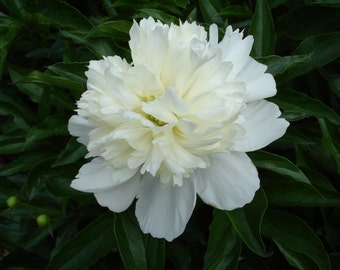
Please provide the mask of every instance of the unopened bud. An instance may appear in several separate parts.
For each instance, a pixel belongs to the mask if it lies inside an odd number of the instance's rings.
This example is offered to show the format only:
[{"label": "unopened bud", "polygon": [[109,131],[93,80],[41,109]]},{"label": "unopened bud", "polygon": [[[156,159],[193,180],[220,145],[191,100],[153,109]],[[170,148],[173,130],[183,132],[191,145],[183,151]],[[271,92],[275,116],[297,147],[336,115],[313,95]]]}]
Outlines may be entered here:
[{"label": "unopened bud", "polygon": [[19,204],[19,200],[16,196],[12,196],[7,199],[7,204],[9,208],[13,208],[17,206]]},{"label": "unopened bud", "polygon": [[49,216],[45,215],[46,214],[43,214],[39,215],[36,219],[36,221],[39,227],[43,227],[49,224],[50,223],[50,219]]}]

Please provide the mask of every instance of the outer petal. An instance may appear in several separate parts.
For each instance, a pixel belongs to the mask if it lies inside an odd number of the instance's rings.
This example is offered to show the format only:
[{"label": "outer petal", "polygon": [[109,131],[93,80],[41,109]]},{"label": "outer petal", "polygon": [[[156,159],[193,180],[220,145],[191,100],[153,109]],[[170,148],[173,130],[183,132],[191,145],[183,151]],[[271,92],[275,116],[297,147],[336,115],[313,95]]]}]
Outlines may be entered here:
[{"label": "outer petal", "polygon": [[82,117],[77,115],[73,115],[69,120],[68,127],[68,129],[71,135],[78,137],[77,141],[85,145],[87,145],[89,141],[89,135],[90,131],[94,128],[87,120]]},{"label": "outer petal", "polygon": [[197,190],[198,194],[204,202],[220,209],[227,210],[232,210],[243,206],[247,203],[251,202],[257,189],[259,188],[259,180],[257,170],[248,156],[244,153],[230,152],[232,153],[222,153],[211,155],[211,164],[209,168],[205,169],[198,169],[192,177],[196,182]]},{"label": "outer petal", "polygon": [[124,183],[102,191],[96,192],[94,194],[98,202],[101,206],[108,207],[112,211],[117,212],[121,212],[125,210],[130,206],[137,194],[139,187],[141,175],[138,172],[134,177]]},{"label": "outer petal", "polygon": [[252,58],[248,57],[246,63],[243,68],[237,76],[235,80],[246,81],[246,102],[250,102],[254,101],[273,96],[277,93],[276,87],[276,83],[272,75],[268,73],[265,73],[267,66],[263,65]]},{"label": "outer petal", "polygon": [[272,142],[284,135],[289,124],[286,120],[282,118],[278,118],[281,114],[278,106],[273,103],[264,100],[260,100],[255,102],[249,103],[241,113],[241,118],[243,118],[241,124],[245,130],[244,136],[240,136],[239,140],[235,141],[233,146],[231,150],[236,151],[245,152],[257,150],[264,147],[268,145]]},{"label": "outer petal", "polygon": [[196,201],[196,195],[194,183],[189,179],[184,179],[182,186],[164,185],[157,179],[148,174],[143,176],[140,192],[137,196],[138,200],[136,204],[136,216],[139,222],[141,228],[144,233],[151,233],[152,236],[158,238],[164,238],[169,241],[171,241],[182,233],[193,211]]},{"label": "outer petal", "polygon": [[114,186],[119,185],[133,177],[137,170],[133,170],[126,168],[120,168],[116,169],[105,165],[103,158],[95,158],[90,162],[86,164],[81,167],[77,176],[75,180],[72,180],[71,187],[80,191],[87,192],[96,192],[108,189]]}]

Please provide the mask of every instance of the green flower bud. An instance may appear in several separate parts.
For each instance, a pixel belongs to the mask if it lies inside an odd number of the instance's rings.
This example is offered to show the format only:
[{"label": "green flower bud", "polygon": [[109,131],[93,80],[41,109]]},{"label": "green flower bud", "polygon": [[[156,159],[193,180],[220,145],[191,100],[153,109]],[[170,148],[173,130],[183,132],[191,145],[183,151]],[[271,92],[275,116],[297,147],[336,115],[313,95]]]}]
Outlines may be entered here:
[{"label": "green flower bud", "polygon": [[43,214],[39,215],[36,219],[36,221],[39,227],[43,227],[49,224],[50,223],[50,219],[49,216],[45,215],[46,214]]},{"label": "green flower bud", "polygon": [[12,196],[7,199],[7,204],[9,208],[13,208],[17,206],[19,204],[19,200],[16,196]]}]

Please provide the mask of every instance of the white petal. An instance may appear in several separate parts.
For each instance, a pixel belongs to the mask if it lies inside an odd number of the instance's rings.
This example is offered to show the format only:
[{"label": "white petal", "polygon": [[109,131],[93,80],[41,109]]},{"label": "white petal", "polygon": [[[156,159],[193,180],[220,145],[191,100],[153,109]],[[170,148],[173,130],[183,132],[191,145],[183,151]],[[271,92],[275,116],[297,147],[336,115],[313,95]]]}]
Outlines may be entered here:
[{"label": "white petal", "polygon": [[149,102],[143,104],[142,109],[145,113],[153,116],[153,117],[166,123],[168,123],[176,121],[178,116],[180,116],[184,114],[188,111],[189,107],[187,103],[178,95],[177,91],[173,87],[169,87],[168,91],[167,91],[157,100]]},{"label": "white petal", "polygon": [[245,81],[246,85],[246,102],[250,102],[270,97],[275,95],[277,91],[276,88],[276,84],[274,79],[272,75],[268,73],[265,73],[267,66],[263,65],[252,58],[248,57],[247,61],[240,73],[237,76],[235,80]]},{"label": "white petal", "polygon": [[127,62],[119,57],[115,56],[113,57],[105,57],[100,60],[93,60],[89,62],[89,69],[85,73],[88,79],[87,82],[87,87],[88,91],[96,91],[101,93],[105,90],[106,86],[105,73],[109,70],[114,70],[116,75],[119,75],[120,71],[127,70],[129,66]]},{"label": "white petal", "polygon": [[257,171],[251,160],[245,153],[232,152],[230,153],[222,153],[211,155],[211,164],[209,168],[196,170],[193,176],[198,190],[197,193],[205,203],[209,204],[217,208],[225,210],[232,210],[243,206],[247,203],[251,202],[257,189],[259,188],[259,180]]},{"label": "white petal", "polygon": [[82,117],[77,115],[73,115],[69,120],[68,125],[68,129],[71,135],[78,137],[77,141],[85,145],[87,145],[89,141],[89,135],[90,131],[94,128],[87,120]]},{"label": "white petal", "polygon": [[232,62],[233,68],[228,75],[229,80],[233,81],[237,75],[244,67],[249,57],[249,54],[251,50],[252,46],[254,40],[252,36],[248,36],[243,39],[243,32],[239,33],[239,31],[237,28],[234,32],[231,27],[232,26],[228,26],[225,35],[222,40],[217,46],[221,50],[223,61],[228,62]]},{"label": "white petal", "polygon": [[140,192],[137,196],[138,199],[136,205],[136,216],[139,222],[141,228],[144,233],[151,233],[152,236],[158,238],[164,238],[168,241],[170,241],[182,234],[191,215],[195,206],[196,198],[194,183],[189,179],[184,179],[182,186],[165,185],[160,182],[158,178],[154,178],[148,174],[143,176]]},{"label": "white petal", "polygon": [[255,102],[249,103],[241,113],[241,117],[243,118],[243,122],[239,124],[241,124],[245,130],[244,136],[240,136],[239,140],[235,141],[232,147],[231,151],[238,151],[243,152],[254,151],[262,148],[284,135],[289,124],[286,120],[282,118],[278,118],[281,114],[278,106],[273,103],[264,100],[260,100]]},{"label": "white petal", "polygon": [[135,21],[130,30],[130,38],[129,45],[131,49],[131,54],[133,61],[135,65],[147,63],[150,68],[155,71],[159,75],[162,69],[164,63],[164,59],[167,53],[169,44],[168,39],[168,31],[169,27],[160,23],[161,22],[156,22],[151,18],[141,20],[139,26]]},{"label": "white petal", "polygon": [[143,175],[145,172],[149,172],[151,175],[155,176],[160,166],[164,159],[164,155],[161,150],[160,146],[158,144],[154,144],[152,147],[151,151],[149,152],[147,156],[144,160],[144,163],[140,171]]},{"label": "white petal", "polygon": [[105,92],[106,92],[104,96],[103,97],[104,100],[108,100],[109,102],[111,100],[121,108],[125,110],[129,110],[135,108],[139,103],[139,99],[135,94],[134,92],[129,89],[126,82],[121,78],[117,76],[115,76],[114,72],[116,72],[113,68],[107,71],[106,70],[105,75],[102,79],[106,82]]},{"label": "white petal", "polygon": [[233,69],[233,63],[229,62],[221,62],[220,57],[216,56],[209,59],[196,70],[191,76],[188,81],[188,87],[187,91],[183,96],[185,100],[190,100],[200,95],[211,92],[215,89],[222,85],[226,82],[226,77],[229,72]]},{"label": "white petal", "polygon": [[182,46],[186,44],[191,44],[189,43],[193,40],[201,41],[205,42],[207,38],[207,33],[204,28],[204,27],[201,26],[196,24],[196,22],[188,23],[190,22],[185,21],[184,23],[180,23],[180,26],[175,25],[171,24],[169,31],[169,41],[172,43],[181,43]]},{"label": "white petal", "polygon": [[71,184],[71,187],[80,191],[87,192],[96,192],[104,190],[123,183],[133,177],[136,171],[126,168],[114,168],[106,165],[103,158],[95,158],[90,162],[86,164],[81,167],[78,174]]},{"label": "white petal", "polygon": [[139,96],[143,99],[149,97],[156,96],[160,96],[164,92],[164,88],[163,84],[158,75],[145,64],[140,64],[138,65],[134,64],[134,66],[127,72],[121,75],[128,86],[130,90],[135,92],[135,94]]},{"label": "white petal", "polygon": [[102,191],[96,192],[94,194],[98,202],[101,206],[108,207],[111,211],[116,212],[121,212],[127,209],[131,204],[136,196],[139,188],[141,174],[137,173],[134,177],[127,181],[122,184],[118,185]]},{"label": "white petal", "polygon": [[211,26],[210,24],[209,31],[209,40],[210,46],[214,47],[218,45],[218,28],[216,24],[212,24]]}]

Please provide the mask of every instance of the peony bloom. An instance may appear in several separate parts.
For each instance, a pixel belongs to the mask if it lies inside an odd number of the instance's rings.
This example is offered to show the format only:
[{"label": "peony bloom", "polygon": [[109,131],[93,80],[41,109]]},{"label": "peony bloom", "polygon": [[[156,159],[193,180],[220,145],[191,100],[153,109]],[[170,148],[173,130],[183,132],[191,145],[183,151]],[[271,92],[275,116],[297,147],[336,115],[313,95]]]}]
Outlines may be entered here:
[{"label": "peony bloom", "polygon": [[69,132],[88,148],[88,157],[94,158],[82,167],[70,186],[80,191],[93,193],[99,204],[115,212],[125,211],[137,197],[135,213],[142,231],[158,238],[164,238],[170,241],[182,233],[193,211],[196,201],[196,194],[206,203],[220,209],[231,210],[251,202],[260,184],[256,168],[245,152],[260,149],[282,136],[289,125],[287,121],[279,117],[281,113],[276,105],[263,99],[276,94],[276,86],[272,75],[265,73],[266,67],[249,56],[253,41],[252,36],[243,37],[243,33],[228,27],[222,40],[218,42],[218,29],[216,25],[210,25],[208,41],[205,29],[195,23],[183,23],[169,26],[150,18],[134,22],[130,32],[130,45],[133,63],[129,64],[118,56],[108,57],[98,61],[89,61],[87,88],[78,102],[77,115],[70,117]]}]

